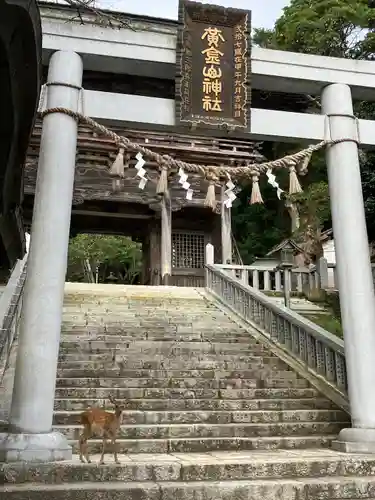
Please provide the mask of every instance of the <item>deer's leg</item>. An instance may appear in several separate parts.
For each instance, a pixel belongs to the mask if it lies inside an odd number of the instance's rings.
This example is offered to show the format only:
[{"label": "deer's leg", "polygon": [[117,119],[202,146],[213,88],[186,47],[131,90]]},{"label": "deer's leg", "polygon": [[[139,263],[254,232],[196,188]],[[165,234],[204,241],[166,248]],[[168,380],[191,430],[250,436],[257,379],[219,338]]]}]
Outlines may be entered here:
[{"label": "deer's leg", "polygon": [[111,442],[113,450],[114,460],[116,464],[120,464],[120,462],[117,455],[117,448],[116,437],[112,437]]},{"label": "deer's leg", "polygon": [[85,462],[83,456],[83,452],[85,440],[84,433],[82,433],[79,437],[79,457],[81,462],[83,463]]},{"label": "deer's leg", "polygon": [[83,456],[83,454],[85,458],[87,462],[87,463],[91,463],[88,452],[88,445],[87,441],[91,436],[91,432],[88,432],[85,428],[79,439],[80,455],[80,459],[84,464]]},{"label": "deer's leg", "polygon": [[102,465],[104,465],[104,457],[106,445],[106,436],[103,436],[102,448],[102,452],[99,464]]}]

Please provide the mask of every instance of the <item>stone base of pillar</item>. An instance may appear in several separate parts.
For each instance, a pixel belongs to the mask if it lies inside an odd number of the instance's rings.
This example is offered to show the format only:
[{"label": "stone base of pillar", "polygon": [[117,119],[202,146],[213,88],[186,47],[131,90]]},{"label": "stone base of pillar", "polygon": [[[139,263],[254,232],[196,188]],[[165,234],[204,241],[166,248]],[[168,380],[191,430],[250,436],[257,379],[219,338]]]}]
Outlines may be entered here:
[{"label": "stone base of pillar", "polygon": [[332,447],[335,451],[350,453],[362,453],[375,454],[375,429],[357,428],[345,428],[340,431],[338,439],[332,442]]},{"label": "stone base of pillar", "polygon": [[67,460],[71,460],[72,456],[72,449],[69,445],[64,435],[58,432],[51,432],[46,434],[10,433],[0,433],[0,462],[16,462],[20,461],[37,462],[46,462]]},{"label": "stone base of pillar", "polygon": [[162,286],[170,286],[171,284],[171,275],[169,274],[165,274],[162,278]]}]

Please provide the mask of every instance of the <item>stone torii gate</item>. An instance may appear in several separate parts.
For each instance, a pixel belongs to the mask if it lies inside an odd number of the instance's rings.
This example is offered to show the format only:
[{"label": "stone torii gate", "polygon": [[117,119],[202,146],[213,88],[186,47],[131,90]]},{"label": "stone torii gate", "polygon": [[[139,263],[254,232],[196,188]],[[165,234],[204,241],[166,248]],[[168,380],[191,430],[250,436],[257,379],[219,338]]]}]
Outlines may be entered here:
[{"label": "stone torii gate", "polygon": [[[278,140],[318,142],[325,139],[346,139],[328,148],[326,154],[337,259],[337,264],[352,422],[353,428],[342,430],[339,436],[340,450],[375,453],[375,299],[370,263],[358,154],[358,148],[375,146],[375,121],[357,120],[353,113],[352,96],[374,100],[375,63],[344,60],[258,49],[253,52],[253,71],[256,88],[276,88],[321,95],[322,116],[266,110],[252,109],[252,125],[242,134],[253,140]],[[77,137],[77,122],[65,114],[54,113],[44,118],[27,277],[25,291],[9,431],[0,437],[0,458],[6,460],[22,459],[47,461],[70,458],[71,450],[63,436],[51,430],[68,245]],[[161,30],[159,19],[153,32],[148,30],[151,20],[134,20],[140,24],[136,32],[124,28],[115,33],[93,25],[81,33],[79,23],[66,27],[63,22],[64,8],[58,20],[53,18],[53,11],[61,7],[46,7],[42,12],[45,56],[52,54],[49,63],[47,108],[61,107],[79,111],[83,71],[92,67],[112,68],[114,72],[133,70],[136,62],[144,75],[157,71],[173,77],[175,63],[176,27],[168,20]],[[113,125],[120,123],[175,128],[174,100],[86,90],[84,94],[85,114]],[[166,216],[162,222],[165,236],[169,222]],[[223,240],[230,232],[223,230]]]}]

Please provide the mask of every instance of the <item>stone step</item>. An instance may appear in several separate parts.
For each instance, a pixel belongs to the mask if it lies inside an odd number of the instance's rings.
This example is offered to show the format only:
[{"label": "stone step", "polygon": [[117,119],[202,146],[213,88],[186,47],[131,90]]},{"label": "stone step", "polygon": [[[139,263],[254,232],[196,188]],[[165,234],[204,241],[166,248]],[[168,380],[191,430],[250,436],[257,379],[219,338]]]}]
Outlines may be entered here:
[{"label": "stone step", "polygon": [[[289,411],[322,409],[338,411],[336,407],[332,402],[325,398],[310,397],[303,399],[253,399],[231,400],[185,399],[118,399],[119,403],[125,405],[129,410],[148,411],[238,411],[245,410],[254,411],[259,410],[263,411],[272,410],[278,411],[289,410]],[[104,406],[108,405],[108,399],[55,399],[55,411],[83,411],[90,407],[97,406]]]},{"label": "stone step", "polygon": [[73,331],[78,328],[90,328],[102,326],[113,327],[117,326],[131,330],[149,330],[153,329],[157,330],[164,329],[168,329],[179,332],[189,332],[193,331],[198,332],[206,332],[215,331],[224,333],[232,330],[235,332],[245,332],[237,327],[234,323],[220,321],[216,326],[212,321],[198,322],[194,320],[183,322],[178,319],[174,321],[170,320],[161,321],[159,318],[152,321],[131,321],[127,318],[121,318],[117,319],[110,314],[107,319],[102,317],[96,321],[90,316],[87,320],[76,320],[68,321],[65,319],[61,329],[63,332],[68,331]]},{"label": "stone step", "polygon": [[142,341],[183,342],[188,341],[211,342],[219,343],[224,342],[234,344],[241,344],[245,343],[251,346],[256,342],[246,333],[242,335],[231,332],[227,332],[220,334],[216,332],[204,333],[199,332],[179,333],[166,331],[166,329],[162,329],[158,332],[153,329],[149,331],[130,331],[122,328],[117,331],[109,330],[105,333],[104,330],[90,331],[86,330],[77,332],[62,332],[60,339],[60,349],[65,350],[75,345],[78,348],[85,350],[86,344],[91,342],[94,345],[101,345],[106,349],[108,343],[114,343],[114,347],[120,343],[124,344],[136,341]]},{"label": "stone step", "polygon": [[101,455],[91,456],[92,463],[81,463],[76,455],[72,460],[59,464],[56,471],[56,464],[48,463],[35,464],[29,463],[24,464],[16,463],[3,465],[0,474],[0,484],[34,483],[49,484],[73,483],[85,481],[100,482],[131,482],[136,481],[181,482],[210,481],[265,480],[315,478],[338,476],[349,478],[370,477],[375,478],[375,458],[370,456],[363,457],[356,455],[344,456],[333,453],[328,450],[317,452],[294,452],[276,451],[267,455],[263,452],[248,453],[244,452],[225,453],[183,454],[159,455],[156,461],[153,456],[140,457],[132,454],[119,456],[120,464],[113,464],[113,458],[108,450],[107,464],[97,467]]},{"label": "stone step", "polygon": [[[163,369],[172,370],[179,370],[183,365],[185,369],[192,370],[196,369],[223,370],[252,370],[258,368],[270,367],[282,369],[285,369],[285,363],[277,357],[253,356],[249,356],[243,361],[238,361],[235,359],[214,359],[210,360],[204,359],[188,359],[183,362],[179,359],[169,358],[144,360],[139,357],[134,357],[130,359],[124,359],[116,361],[118,368],[112,370],[108,369],[104,370],[99,369],[95,370],[89,369],[86,371],[78,368],[69,370],[64,367],[64,376],[77,377],[87,376],[98,377],[118,377],[120,369],[150,369],[159,370]],[[60,377],[63,369],[58,367],[58,374]]]},{"label": "stone step", "polygon": [[[199,423],[216,424],[239,423],[265,423],[298,422],[331,422],[338,421],[340,422],[349,421],[348,417],[343,411],[327,410],[316,410],[252,411],[185,411],[127,411],[123,411],[122,418],[122,422],[128,425],[182,423]],[[82,411],[54,411],[54,425],[72,425],[81,424],[80,418]],[[113,408],[107,405],[107,411],[113,411]],[[97,407],[100,405],[93,405]]]},{"label": "stone step", "polygon": [[[264,346],[258,344],[250,345],[243,344],[242,350],[241,345],[235,344],[222,345],[214,342],[196,342],[197,345],[191,347],[192,342],[179,341],[169,342],[165,340],[165,346],[158,344],[163,344],[164,342],[141,341],[135,340],[128,342],[124,342],[120,338],[115,344],[112,342],[108,345],[92,360],[112,359],[114,350],[118,358],[135,355],[141,353],[143,358],[157,356],[186,358],[190,356],[211,359],[216,356],[219,359],[230,359],[234,356],[241,361],[248,358],[261,355],[270,356],[270,351]],[[74,353],[61,353],[59,359],[68,362],[82,362],[88,359],[82,352],[77,351]]]},{"label": "stone step", "polygon": [[174,320],[170,318],[165,320],[157,319],[147,321],[131,320],[128,318],[120,318],[116,319],[113,315],[108,315],[108,318],[102,316],[99,320],[94,320],[90,315],[87,319],[67,321],[65,317],[62,327],[62,331],[67,331],[86,328],[96,328],[100,327],[109,329],[114,327],[131,330],[159,330],[164,329],[174,331],[216,331],[224,333],[231,330],[234,332],[245,333],[245,330],[238,328],[235,323],[218,320],[216,324],[213,320],[199,321],[194,320],[182,321],[177,318]]},{"label": "stone step", "polygon": [[[250,379],[243,379],[239,378],[231,379],[169,378],[132,378],[122,377],[115,380],[118,387],[139,388],[170,388],[193,389],[251,389],[261,387],[277,388],[286,387],[308,387],[308,383],[304,380],[303,383],[299,383],[301,379],[296,379],[296,375],[291,372],[291,375],[282,376],[279,378],[275,375],[268,378]],[[72,378],[58,378],[56,383],[58,388],[60,386],[66,387],[70,386],[77,387],[82,387],[105,386],[110,387],[113,383],[112,379],[107,383],[105,379]]]},{"label": "stone step", "polygon": [[226,500],[230,499],[247,500],[303,500],[311,499],[318,500],[373,500],[375,496],[375,480],[374,476],[352,477],[324,477],[318,478],[285,479],[273,480],[269,479],[228,481],[164,482],[100,482],[92,482],[53,484],[28,483],[21,485],[8,485],[0,487],[0,500],[44,500],[49,497],[55,500],[84,500],[91,499],[110,500],[201,500]]},{"label": "stone step", "polygon": [[138,324],[169,324],[177,322],[178,324],[185,325],[195,323],[199,325],[212,325],[218,321],[220,327],[229,325],[231,326],[236,325],[228,316],[220,312],[208,311],[198,311],[194,314],[182,310],[178,313],[175,308],[168,310],[163,310],[155,308],[149,311],[142,306],[138,311],[133,308],[125,308],[121,310],[116,310],[111,307],[105,312],[99,312],[95,309],[84,312],[78,310],[70,312],[64,312],[63,324],[68,324],[77,321],[87,321],[95,323],[108,321],[111,323],[122,322],[126,322]]},{"label": "stone step", "polygon": [[265,366],[264,368],[253,370],[243,370],[239,371],[225,370],[195,369],[186,370],[184,369],[159,370],[145,369],[121,369],[121,376],[129,379],[133,378],[172,379],[178,379],[183,378],[188,379],[192,378],[214,380],[221,379],[251,379],[265,376],[273,378],[280,378],[284,377],[289,378],[289,374],[293,378],[298,376],[288,367],[284,370],[280,370]]},{"label": "stone step", "polygon": [[293,377],[294,372],[285,364],[283,371],[277,368],[266,366],[258,369],[242,370],[226,370],[204,369],[125,369],[121,369],[121,376],[125,378],[151,378],[155,379],[164,378],[170,379],[171,378],[187,378],[222,379],[245,379],[265,376],[274,378],[281,377],[284,375],[288,376],[289,372]]},{"label": "stone step", "polygon": [[[221,451],[258,450],[266,451],[275,450],[289,450],[293,451],[297,449],[305,450],[309,449],[314,451],[330,447],[333,440],[337,439],[337,433],[330,435],[296,436],[291,436],[283,437],[279,436],[265,437],[256,437],[252,438],[246,437],[192,438],[178,439],[116,439],[116,445],[119,453],[151,454],[168,453],[196,453]],[[88,449],[90,454],[101,453],[102,447],[102,439],[92,439],[88,441]],[[79,453],[78,441],[76,439],[68,441],[72,448],[74,453]]]},{"label": "stone step", "polygon": [[98,304],[102,303],[103,305],[107,303],[111,304],[136,303],[146,303],[161,302],[166,304],[171,303],[177,303],[180,307],[188,302],[189,306],[206,307],[211,307],[214,305],[205,294],[204,288],[200,288],[199,293],[194,289],[194,294],[185,292],[190,289],[184,287],[183,293],[177,288],[170,288],[170,292],[166,293],[166,291],[160,287],[142,287],[146,293],[140,293],[140,288],[138,284],[136,293],[129,293],[128,289],[121,293],[107,293],[107,291],[88,293],[75,292],[72,294],[66,290],[64,296],[64,303],[71,303],[76,305],[93,303]]},{"label": "stone step", "polygon": [[280,399],[317,398],[321,397],[315,389],[311,388],[299,389],[300,388],[277,389],[272,388],[235,390],[235,389],[215,391],[216,390],[201,390],[169,389],[119,388],[115,385],[113,388],[109,387],[95,387],[91,388],[85,387],[57,387],[55,393],[56,398],[74,398],[107,399],[111,395],[116,398],[121,399],[149,399],[153,400],[157,399],[164,400],[168,399],[173,400],[203,400],[212,401],[239,400],[243,399],[248,401],[260,399]]},{"label": "stone step", "polygon": [[212,323],[208,323],[200,325],[193,322],[193,323],[186,325],[168,323],[162,326],[159,322],[152,324],[130,324],[125,320],[120,322],[105,322],[101,323],[77,322],[70,324],[63,324],[60,331],[65,335],[70,334],[74,334],[78,331],[94,332],[95,330],[102,329],[102,333],[108,332],[115,328],[120,332],[142,335],[147,332],[152,333],[160,333],[165,332],[166,334],[187,335],[192,334],[209,335],[226,336],[228,338],[236,334],[246,335],[246,332],[237,328],[232,324],[226,326],[222,325],[214,327]]},{"label": "stone step", "polygon": [[213,302],[202,300],[202,298],[197,298],[197,300],[188,300],[189,307],[187,309],[185,300],[177,299],[171,297],[166,300],[160,300],[160,298],[156,297],[149,299],[145,297],[139,299],[130,297],[111,297],[99,296],[95,298],[95,296],[83,296],[84,300],[77,301],[74,297],[72,301],[69,296],[65,296],[64,301],[64,307],[77,309],[94,308],[99,308],[103,309],[112,308],[121,308],[129,304],[133,307],[139,306],[140,307],[153,307],[156,301],[162,304],[162,307],[168,307],[172,305],[181,310],[206,310],[217,310]]},{"label": "stone step", "polygon": [[130,307],[134,310],[137,308],[155,310],[155,303],[158,302],[161,304],[158,309],[163,308],[182,311],[186,311],[188,315],[192,311],[199,310],[197,311],[211,310],[220,314],[226,314],[217,308],[213,302],[207,302],[202,300],[192,301],[188,300],[188,309],[184,300],[162,300],[155,298],[150,301],[146,299],[140,300],[121,298],[118,301],[114,296],[103,301],[103,297],[98,300],[91,301],[87,299],[78,303],[74,301],[64,300],[64,308],[76,310],[93,309],[97,310],[122,309],[125,307]]},{"label": "stone step", "polygon": [[240,354],[250,352],[254,349],[258,349],[268,353],[270,350],[260,343],[250,342],[248,346],[232,342],[205,341],[207,340],[192,341],[187,339],[175,340],[171,341],[167,340],[159,340],[155,341],[147,339],[133,339],[127,343],[122,337],[119,337],[120,342],[118,346],[119,350],[126,352],[130,349],[139,349],[145,353],[149,352],[154,353],[164,353],[169,354],[175,352],[179,354],[196,353],[226,353]]},{"label": "stone step", "polygon": [[121,321],[137,322],[152,323],[159,321],[166,324],[177,322],[180,324],[191,324],[192,322],[203,323],[211,323],[216,322],[233,325],[233,323],[227,315],[217,310],[208,310],[186,311],[182,309],[172,308],[168,309],[154,308],[149,308],[142,307],[138,309],[134,308],[114,308],[112,307],[105,310],[95,308],[84,310],[68,310],[64,309],[64,322],[71,322],[77,320],[82,321],[88,319],[97,322],[108,320],[112,322]]},{"label": "stone step", "polygon": [[106,289],[98,293],[95,289],[94,293],[82,293],[82,291],[72,294],[65,292],[64,299],[64,304],[74,304],[78,306],[81,304],[105,305],[133,303],[152,304],[160,303],[165,305],[170,304],[177,304],[181,307],[184,304],[188,303],[189,307],[212,307],[212,303],[204,295],[204,289],[200,289],[200,294],[195,289],[193,294],[185,292],[190,289],[184,287],[182,294],[178,287],[173,288],[171,287],[169,293],[160,287],[143,287],[145,293],[141,293],[139,284],[137,290],[133,293],[129,293],[128,288],[122,292],[108,293]]},{"label": "stone step", "polygon": [[[235,362],[236,360],[240,363],[250,363],[259,362],[263,360],[278,359],[276,356],[272,356],[269,352],[265,356],[260,353],[244,350],[243,354],[230,352],[229,353],[221,352],[201,352],[198,350],[178,353],[177,349],[167,349],[163,352],[153,351],[134,347],[130,347],[122,354],[115,351],[111,353],[116,356],[116,362],[126,362],[130,359],[131,360],[136,356],[141,356],[143,362],[155,359],[158,361],[166,359],[168,361],[177,359],[183,366],[185,362],[193,360],[197,362],[206,361],[214,362],[216,359],[219,363],[226,362]],[[66,360],[64,364],[67,368],[80,368],[88,361],[82,356],[80,360],[76,361]],[[102,368],[101,363],[92,361],[90,365],[95,365],[98,369]],[[108,351],[103,353],[108,356]]]},{"label": "stone step", "polygon": [[[135,425],[121,425],[120,433],[119,437],[126,439],[158,439],[177,438],[181,439],[198,438],[210,438],[265,437],[278,436],[282,437],[333,434],[338,434],[341,429],[348,423],[346,422],[285,422],[281,423],[244,423],[222,424],[177,424],[159,425],[155,424]],[[72,440],[77,439],[81,426],[75,425],[56,425],[52,427],[64,434],[68,439]]]},{"label": "stone step", "polygon": [[[227,354],[212,354],[204,353],[193,356],[187,355],[175,356],[161,355],[156,353],[153,355],[146,355],[140,350],[128,355],[119,355],[112,351],[113,364],[113,368],[107,368],[103,362],[97,362],[93,361],[89,363],[84,357],[78,361],[65,361],[59,365],[59,369],[72,370],[82,370],[82,367],[87,366],[89,370],[108,371],[126,369],[154,369],[167,368],[171,364],[170,369],[178,369],[182,366],[189,370],[200,369],[205,369],[207,364],[209,369],[217,369],[224,365],[226,371],[228,365],[234,365],[241,367],[245,365],[247,370],[253,370],[255,367],[259,369],[264,367],[275,368],[280,364],[280,360],[275,356],[261,356],[254,354],[235,355]],[[175,368],[175,363],[180,364]]]},{"label": "stone step", "polygon": [[203,300],[199,298],[196,300],[181,300],[180,298],[168,297],[138,297],[140,298],[121,296],[123,297],[108,297],[104,296],[92,297],[88,297],[82,296],[81,300],[71,300],[66,296],[64,300],[64,308],[75,308],[75,310],[97,308],[105,309],[120,308],[127,308],[129,307],[133,309],[144,308],[172,309],[177,308],[180,310],[194,311],[207,310],[218,310],[213,302]]},{"label": "stone step", "polygon": [[[210,379],[170,379],[166,378],[154,379],[140,379],[142,378],[131,379],[120,376],[116,378],[102,378],[69,377],[65,377],[65,369],[60,369],[58,377],[56,381],[56,387],[114,387],[129,388],[170,389],[197,390],[217,390],[271,388],[308,388],[309,384],[306,380],[293,377],[285,378],[245,379],[240,378],[219,380]],[[90,373],[95,374],[95,368],[92,373],[88,368],[82,371],[82,375]]]},{"label": "stone step", "polygon": [[110,305],[106,307],[68,308],[64,307],[63,311],[64,317],[63,319],[68,321],[74,318],[92,318],[100,320],[112,316],[116,318],[124,318],[127,320],[140,320],[149,321],[155,319],[159,319],[163,321],[175,318],[184,322],[193,320],[196,321],[216,321],[231,322],[230,316],[216,308],[203,309],[195,308],[192,310],[187,310],[176,305],[172,305],[167,307],[140,305],[131,305],[125,304],[124,306],[118,307]]},{"label": "stone step", "polygon": [[193,302],[189,300],[187,304],[180,300],[135,300],[116,300],[115,298],[109,299],[91,300],[78,302],[70,301],[64,301],[64,312],[75,311],[88,311],[99,310],[101,311],[116,310],[124,311],[122,310],[130,309],[135,312],[138,311],[149,311],[151,314],[155,311],[167,311],[176,312],[174,311],[186,312],[186,314],[199,313],[210,311],[214,314],[225,314],[212,303],[207,303],[200,301]]}]

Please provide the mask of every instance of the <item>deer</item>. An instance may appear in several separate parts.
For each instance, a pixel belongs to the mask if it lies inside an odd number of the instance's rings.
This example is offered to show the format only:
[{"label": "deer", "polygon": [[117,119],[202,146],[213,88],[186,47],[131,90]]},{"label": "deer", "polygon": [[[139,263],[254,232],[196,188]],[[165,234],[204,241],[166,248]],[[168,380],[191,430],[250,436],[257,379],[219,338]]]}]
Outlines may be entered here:
[{"label": "deer", "polygon": [[99,463],[99,465],[104,465],[104,457],[107,441],[110,438],[113,449],[114,460],[116,464],[120,463],[117,456],[116,438],[121,425],[121,416],[124,409],[124,406],[118,404],[116,400],[110,395],[108,399],[115,407],[115,412],[109,412],[99,408],[91,408],[81,413],[80,418],[81,423],[83,426],[83,431],[79,438],[79,457],[81,462],[85,464],[84,457],[88,463],[91,463],[88,453],[87,440],[94,436],[102,437],[102,451]]}]

